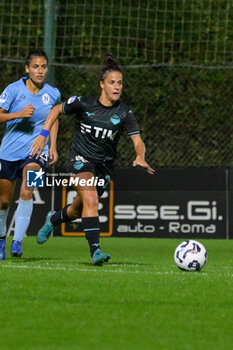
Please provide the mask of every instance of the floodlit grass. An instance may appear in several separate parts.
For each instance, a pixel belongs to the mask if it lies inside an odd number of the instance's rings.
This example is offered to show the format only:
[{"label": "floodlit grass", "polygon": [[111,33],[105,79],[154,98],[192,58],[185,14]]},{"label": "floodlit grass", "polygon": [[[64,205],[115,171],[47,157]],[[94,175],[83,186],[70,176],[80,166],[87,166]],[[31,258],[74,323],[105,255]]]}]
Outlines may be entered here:
[{"label": "floodlit grass", "polygon": [[200,240],[205,246],[208,252],[208,262],[201,272],[183,272],[174,265],[173,256],[175,248],[182,240],[156,239],[102,238],[101,243],[103,251],[111,254],[112,258],[109,263],[101,267],[91,266],[87,243],[84,238],[72,238],[54,237],[42,246],[36,244],[35,237],[26,237],[23,246],[24,254],[21,259],[11,258],[9,254],[11,239],[7,240],[7,259],[0,262],[0,283],[1,297],[0,320],[0,349],[5,350],[121,350],[200,350],[229,350],[233,347],[233,241],[213,240]]}]

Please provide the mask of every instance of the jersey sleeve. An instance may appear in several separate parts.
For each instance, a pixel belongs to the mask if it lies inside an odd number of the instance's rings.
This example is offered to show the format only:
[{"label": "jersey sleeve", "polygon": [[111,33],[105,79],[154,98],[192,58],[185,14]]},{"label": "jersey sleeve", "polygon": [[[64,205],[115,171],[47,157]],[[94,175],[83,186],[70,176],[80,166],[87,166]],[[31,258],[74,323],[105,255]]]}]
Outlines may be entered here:
[{"label": "jersey sleeve", "polygon": [[56,102],[55,102],[54,106],[59,105],[57,104],[61,104],[61,94],[59,90],[57,90]]},{"label": "jersey sleeve", "polygon": [[75,114],[79,113],[82,107],[81,108],[81,103],[82,97],[80,96],[72,96],[74,97],[70,97],[68,100],[64,102],[63,107],[63,113],[66,115]]},{"label": "jersey sleeve", "polygon": [[5,111],[9,111],[11,105],[15,98],[15,96],[14,89],[10,88],[10,86],[8,86],[2,93],[0,97],[0,108],[4,109]]},{"label": "jersey sleeve", "polygon": [[140,130],[138,124],[134,115],[132,111],[133,110],[128,110],[126,118],[124,124],[124,129],[128,134],[130,136],[135,134],[139,134],[140,132]]}]

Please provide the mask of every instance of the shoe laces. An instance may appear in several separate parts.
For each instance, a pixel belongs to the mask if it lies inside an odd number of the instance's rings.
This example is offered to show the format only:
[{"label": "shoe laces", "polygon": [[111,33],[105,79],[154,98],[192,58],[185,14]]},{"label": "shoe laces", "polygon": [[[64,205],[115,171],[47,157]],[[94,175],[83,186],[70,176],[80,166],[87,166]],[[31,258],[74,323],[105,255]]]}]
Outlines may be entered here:
[{"label": "shoe laces", "polygon": [[21,242],[17,241],[15,241],[14,240],[13,245],[16,249],[21,250]]}]

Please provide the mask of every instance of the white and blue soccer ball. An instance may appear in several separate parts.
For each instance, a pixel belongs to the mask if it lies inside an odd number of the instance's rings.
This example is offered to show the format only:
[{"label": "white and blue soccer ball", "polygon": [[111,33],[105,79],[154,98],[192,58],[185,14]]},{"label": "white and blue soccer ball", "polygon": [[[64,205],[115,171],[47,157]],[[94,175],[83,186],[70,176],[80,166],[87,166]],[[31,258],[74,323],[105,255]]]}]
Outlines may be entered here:
[{"label": "white and blue soccer ball", "polygon": [[201,270],[206,263],[207,261],[207,252],[204,246],[200,242],[193,240],[187,240],[178,245],[176,249],[175,250],[174,257],[175,263],[177,267],[183,270],[190,271],[197,271]]}]

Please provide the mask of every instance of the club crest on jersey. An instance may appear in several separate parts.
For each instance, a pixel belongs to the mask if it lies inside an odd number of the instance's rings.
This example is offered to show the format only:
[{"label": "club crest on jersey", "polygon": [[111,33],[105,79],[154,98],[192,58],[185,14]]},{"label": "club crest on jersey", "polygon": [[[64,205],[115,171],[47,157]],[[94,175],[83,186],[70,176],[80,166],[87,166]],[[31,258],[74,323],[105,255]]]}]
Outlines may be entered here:
[{"label": "club crest on jersey", "polygon": [[43,93],[42,99],[43,103],[47,105],[49,104],[50,100],[50,98],[48,94],[46,92],[44,95]]},{"label": "club crest on jersey", "polygon": [[114,114],[111,118],[111,122],[115,125],[119,124],[121,120],[119,116],[116,114]]},{"label": "club crest on jersey", "polygon": [[0,97],[0,102],[2,103],[6,102],[6,100],[8,96],[9,95],[5,92],[3,92]]},{"label": "club crest on jersey", "polygon": [[74,97],[70,97],[67,102],[67,104],[70,104],[74,102],[77,98],[77,96],[72,96]]},{"label": "club crest on jersey", "polygon": [[80,160],[76,161],[76,163],[74,164],[74,168],[78,170],[80,170],[84,165],[84,163]]}]

